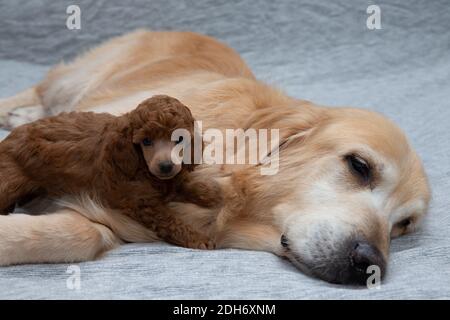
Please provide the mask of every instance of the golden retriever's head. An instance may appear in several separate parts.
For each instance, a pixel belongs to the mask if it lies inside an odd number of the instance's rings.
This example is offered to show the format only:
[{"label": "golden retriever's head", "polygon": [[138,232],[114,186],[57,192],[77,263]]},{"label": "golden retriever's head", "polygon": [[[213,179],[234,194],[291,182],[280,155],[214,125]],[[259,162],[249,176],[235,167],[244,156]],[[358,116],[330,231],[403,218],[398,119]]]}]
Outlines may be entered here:
[{"label": "golden retriever's head", "polygon": [[425,174],[420,161],[403,134],[394,124],[380,115],[369,111],[346,108],[332,109],[323,109],[324,117],[314,125],[297,135],[291,135],[280,149],[280,173],[272,178],[272,189],[281,188],[280,194],[287,194],[273,210],[277,228],[281,233],[278,253],[285,256],[301,269],[318,277],[333,283],[365,283],[368,276],[367,267],[377,264],[382,275],[385,271],[391,238],[402,235],[415,229],[426,212],[430,197],[430,193]]}]

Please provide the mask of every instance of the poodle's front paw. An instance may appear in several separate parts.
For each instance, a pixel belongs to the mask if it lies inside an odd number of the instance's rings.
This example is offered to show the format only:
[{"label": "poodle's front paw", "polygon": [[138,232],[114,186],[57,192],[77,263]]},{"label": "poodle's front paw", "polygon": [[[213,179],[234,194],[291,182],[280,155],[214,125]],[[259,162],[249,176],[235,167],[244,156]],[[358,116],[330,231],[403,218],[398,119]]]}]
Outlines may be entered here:
[{"label": "poodle's front paw", "polygon": [[202,241],[197,241],[189,244],[189,247],[195,249],[208,250],[212,250],[216,248],[216,242],[210,239],[206,239]]},{"label": "poodle's front paw", "polygon": [[223,197],[223,193],[220,185],[214,182],[199,182],[194,185],[196,193],[191,194],[191,201],[198,205],[202,207],[209,208],[216,208],[222,206],[224,201]]}]

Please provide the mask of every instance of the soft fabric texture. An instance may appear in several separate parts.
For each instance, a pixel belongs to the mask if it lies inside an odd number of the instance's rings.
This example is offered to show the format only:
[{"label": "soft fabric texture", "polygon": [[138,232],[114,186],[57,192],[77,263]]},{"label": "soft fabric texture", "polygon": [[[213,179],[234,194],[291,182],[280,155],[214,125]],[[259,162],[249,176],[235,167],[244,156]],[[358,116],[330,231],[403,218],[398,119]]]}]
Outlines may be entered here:
[{"label": "soft fabric texture", "polygon": [[0,15],[0,97],[11,95],[33,84],[44,76],[50,65],[68,59],[112,36],[143,27],[160,30],[190,30],[214,36],[236,49],[248,63],[258,78],[283,89],[293,96],[332,106],[357,106],[382,112],[404,129],[413,145],[421,156],[430,179],[433,195],[430,211],[423,228],[417,233],[393,240],[387,276],[380,289],[367,289],[333,285],[303,275],[288,262],[268,253],[236,250],[200,251],[179,248],[160,243],[127,245],[112,251],[100,260],[77,264],[81,269],[81,290],[69,290],[66,285],[68,265],[31,265],[0,268],[0,298],[81,298],[141,298],[162,299],[171,298],[234,299],[249,298],[302,299],[325,298],[335,299],[388,298],[450,298],[450,217],[449,213],[450,165],[450,27],[450,7],[447,1],[376,1],[381,9],[382,30],[370,30],[366,28],[367,6],[373,2],[352,0],[324,1],[191,1],[185,0],[144,1],[79,1],[82,19],[81,30],[70,31],[65,27],[66,9],[73,1],[22,1],[3,1]]}]

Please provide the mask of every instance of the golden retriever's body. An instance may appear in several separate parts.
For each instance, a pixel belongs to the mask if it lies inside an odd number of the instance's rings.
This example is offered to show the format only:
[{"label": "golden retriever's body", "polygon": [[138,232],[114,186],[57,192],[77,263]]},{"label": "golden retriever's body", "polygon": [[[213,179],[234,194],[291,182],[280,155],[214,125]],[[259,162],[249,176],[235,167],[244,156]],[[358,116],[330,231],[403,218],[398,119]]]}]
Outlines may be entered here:
[{"label": "golden retriever's body", "polygon": [[[330,281],[340,282],[330,265],[339,266],[341,247],[353,236],[361,237],[380,250],[385,259],[388,255],[390,236],[395,236],[411,230],[426,211],[429,199],[428,184],[419,160],[398,128],[380,115],[358,109],[342,108],[336,109],[323,107],[289,97],[279,91],[256,80],[246,65],[234,51],[211,38],[191,33],[138,31],[112,40],[82,56],[70,64],[55,67],[41,83],[20,95],[0,102],[0,109],[4,124],[13,126],[15,120],[6,116],[7,112],[19,107],[43,108],[47,114],[70,110],[108,112],[118,115],[127,112],[141,101],[155,94],[172,95],[190,107],[196,119],[203,121],[203,129],[270,128],[280,129],[281,144],[279,173],[271,176],[262,176],[257,165],[229,165],[201,166],[194,174],[214,177],[222,184],[226,205],[220,210],[206,209],[187,204],[175,203],[171,204],[185,220],[201,231],[216,235],[219,246],[269,251],[288,258],[302,269]],[[136,242],[153,241],[155,236],[140,226],[115,213],[107,214],[89,199],[81,199],[76,203],[68,203],[67,207],[47,216],[12,215],[0,218],[0,264],[74,261],[91,259],[123,240]],[[366,188],[357,183],[342,159],[347,154],[352,152],[369,159],[374,172],[373,186]],[[279,242],[282,234],[290,241],[289,251]],[[406,219],[410,221],[405,227],[400,223]]]}]

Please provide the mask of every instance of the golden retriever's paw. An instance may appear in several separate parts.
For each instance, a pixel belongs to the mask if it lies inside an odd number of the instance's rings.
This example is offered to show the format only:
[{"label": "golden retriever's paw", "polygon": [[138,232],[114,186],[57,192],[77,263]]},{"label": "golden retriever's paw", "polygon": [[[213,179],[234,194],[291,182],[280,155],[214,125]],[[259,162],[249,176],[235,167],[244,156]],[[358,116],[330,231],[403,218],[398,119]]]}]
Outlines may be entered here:
[{"label": "golden retriever's paw", "polygon": [[5,129],[7,129],[8,118],[9,118],[8,114],[0,114],[0,128]]},{"label": "golden retriever's paw", "polygon": [[30,106],[28,107],[18,108],[4,115],[0,115],[0,127],[4,129],[11,130],[19,126],[35,121],[44,117],[45,115],[43,108],[40,106]]}]

